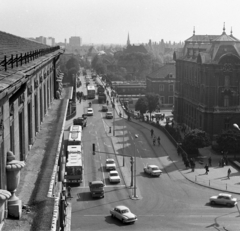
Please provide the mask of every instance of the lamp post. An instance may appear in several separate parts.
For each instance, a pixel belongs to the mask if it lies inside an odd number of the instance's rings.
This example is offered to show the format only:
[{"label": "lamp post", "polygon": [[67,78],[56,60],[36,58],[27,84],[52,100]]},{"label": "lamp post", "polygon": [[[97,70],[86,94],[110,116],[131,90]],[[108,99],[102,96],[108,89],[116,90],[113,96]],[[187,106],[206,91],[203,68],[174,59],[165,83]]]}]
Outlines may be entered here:
[{"label": "lamp post", "polygon": [[125,166],[124,152],[124,143],[125,129],[125,121],[123,117],[123,166]]},{"label": "lamp post", "polygon": [[[136,146],[134,141],[134,193],[133,198],[138,198],[138,196],[136,194],[136,187],[137,189],[136,182]],[[137,133],[136,135],[135,133],[135,139],[139,138],[138,137]]]},{"label": "lamp post", "polygon": [[[234,127],[240,131],[240,129],[238,125],[239,124],[234,123],[236,124],[233,124],[233,128]],[[234,154],[234,159],[236,159],[236,154]]]}]

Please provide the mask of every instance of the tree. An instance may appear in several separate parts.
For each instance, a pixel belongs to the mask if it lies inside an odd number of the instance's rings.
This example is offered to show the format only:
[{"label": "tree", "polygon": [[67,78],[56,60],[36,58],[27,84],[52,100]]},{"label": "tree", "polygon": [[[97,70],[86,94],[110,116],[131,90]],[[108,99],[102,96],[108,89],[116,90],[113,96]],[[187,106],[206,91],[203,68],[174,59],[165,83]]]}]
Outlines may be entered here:
[{"label": "tree", "polygon": [[229,153],[239,153],[240,149],[239,147],[240,141],[240,133],[238,130],[234,129],[230,129],[226,131],[225,131],[217,137],[216,141],[219,146],[220,150],[225,151],[226,151]]},{"label": "tree", "polygon": [[102,74],[100,75],[105,74],[107,73],[107,69],[106,64],[105,66],[102,62],[98,62],[96,65],[96,70],[97,74]]},{"label": "tree", "polygon": [[150,114],[150,119],[151,117],[151,113],[155,111],[158,107],[159,103],[159,95],[154,93],[147,93],[146,96],[148,104],[148,110]]},{"label": "tree", "polygon": [[204,131],[197,129],[193,129],[195,130],[191,130],[184,138],[182,144],[183,148],[189,155],[198,154],[198,148],[202,148],[210,145],[210,140],[206,133]]},{"label": "tree", "polygon": [[141,115],[143,115],[148,109],[148,102],[146,97],[140,97],[137,101],[135,105],[135,109],[136,111],[140,111]]},{"label": "tree", "polygon": [[74,68],[78,70],[79,68],[79,63],[77,59],[73,57],[72,57],[67,61],[66,66],[69,71],[71,68]]}]

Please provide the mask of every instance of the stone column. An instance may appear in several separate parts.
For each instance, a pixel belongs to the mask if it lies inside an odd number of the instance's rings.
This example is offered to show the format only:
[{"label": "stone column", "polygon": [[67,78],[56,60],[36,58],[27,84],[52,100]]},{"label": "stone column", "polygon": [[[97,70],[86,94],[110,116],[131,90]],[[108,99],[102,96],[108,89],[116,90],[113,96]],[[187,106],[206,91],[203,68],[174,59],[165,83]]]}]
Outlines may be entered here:
[{"label": "stone column", "polygon": [[25,165],[24,161],[21,161],[15,160],[15,158],[14,154],[10,151],[8,151],[7,154],[7,163],[6,167],[7,173],[7,190],[11,192],[12,195],[8,201],[8,214],[13,217],[21,219],[22,209],[22,202],[15,194],[17,188],[20,180],[20,172],[21,170]]}]

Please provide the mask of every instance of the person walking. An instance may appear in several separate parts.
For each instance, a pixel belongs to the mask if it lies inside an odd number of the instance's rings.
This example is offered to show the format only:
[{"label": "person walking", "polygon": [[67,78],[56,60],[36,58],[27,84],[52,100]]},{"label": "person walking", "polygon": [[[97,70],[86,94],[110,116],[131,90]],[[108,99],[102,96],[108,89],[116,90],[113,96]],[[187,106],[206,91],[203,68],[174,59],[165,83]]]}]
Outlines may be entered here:
[{"label": "person walking", "polygon": [[153,145],[155,146],[156,141],[156,137],[154,135],[153,140]]},{"label": "person walking", "polygon": [[152,128],[150,132],[151,132],[151,136],[152,138],[154,134],[154,130]]},{"label": "person walking", "polygon": [[229,167],[228,172],[228,179],[230,179],[231,169]]},{"label": "person walking", "polygon": [[204,173],[208,175],[209,169],[209,167],[206,163],[205,168],[206,172]]},{"label": "person walking", "polygon": [[69,186],[67,187],[68,193],[68,197],[71,197],[71,187]]},{"label": "person walking", "polygon": [[158,144],[160,147],[160,140],[161,140],[159,135],[157,141],[158,139]]}]

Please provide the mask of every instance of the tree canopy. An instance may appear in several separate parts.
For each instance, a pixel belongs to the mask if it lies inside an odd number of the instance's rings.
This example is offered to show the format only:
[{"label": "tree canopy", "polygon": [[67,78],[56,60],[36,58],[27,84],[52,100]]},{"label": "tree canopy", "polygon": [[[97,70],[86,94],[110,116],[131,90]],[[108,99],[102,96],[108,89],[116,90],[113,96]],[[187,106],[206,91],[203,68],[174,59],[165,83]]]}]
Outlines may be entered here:
[{"label": "tree canopy", "polygon": [[190,132],[186,134],[183,140],[182,145],[185,151],[189,154],[194,154],[198,152],[198,148],[202,148],[210,145],[210,140],[206,133],[204,131],[197,129],[193,129],[195,130],[191,130]]},{"label": "tree canopy", "polygon": [[143,115],[148,109],[148,102],[146,97],[140,97],[137,101],[135,105],[135,110],[137,111],[141,111],[139,112]]},{"label": "tree canopy", "polygon": [[148,110],[150,114],[155,111],[158,107],[159,103],[159,95],[154,93],[147,93],[145,97],[146,97],[148,104]]}]

